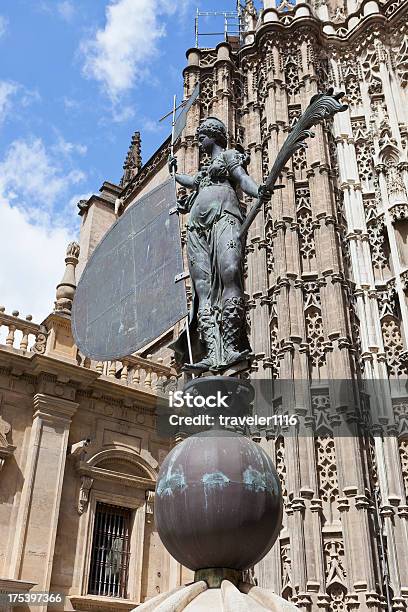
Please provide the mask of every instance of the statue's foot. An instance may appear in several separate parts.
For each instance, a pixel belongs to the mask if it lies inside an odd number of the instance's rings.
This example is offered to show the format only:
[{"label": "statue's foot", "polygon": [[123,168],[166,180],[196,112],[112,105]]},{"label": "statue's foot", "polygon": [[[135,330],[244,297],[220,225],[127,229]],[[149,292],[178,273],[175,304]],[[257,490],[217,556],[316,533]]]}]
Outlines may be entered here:
[{"label": "statue's foot", "polygon": [[237,351],[230,351],[224,361],[217,369],[219,370],[223,370],[238,363],[242,361],[247,360],[250,355],[250,350],[246,350],[241,352]]},{"label": "statue's foot", "polygon": [[198,362],[185,364],[184,365],[182,369],[184,371],[190,371],[203,373],[204,372],[211,371],[215,369],[215,365],[213,361],[209,359],[205,358]]}]

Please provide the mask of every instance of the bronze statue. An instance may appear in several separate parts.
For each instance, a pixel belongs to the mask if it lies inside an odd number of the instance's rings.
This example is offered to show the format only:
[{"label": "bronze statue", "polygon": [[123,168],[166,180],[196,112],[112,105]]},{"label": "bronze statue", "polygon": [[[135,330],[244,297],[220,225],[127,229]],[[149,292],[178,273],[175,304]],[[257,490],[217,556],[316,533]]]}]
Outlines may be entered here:
[{"label": "bronze statue", "polygon": [[[263,186],[258,186],[245,170],[248,160],[246,154],[234,149],[227,149],[227,132],[224,123],[215,117],[208,117],[198,129],[199,147],[212,158],[195,176],[175,173],[175,178],[178,183],[193,190],[189,196],[183,198],[179,205],[179,212],[189,213],[187,228],[187,253],[193,293],[193,307],[190,319],[190,326],[194,356],[200,359],[195,363],[185,365],[188,369],[202,371],[223,369],[247,358],[251,352],[247,336],[243,283],[243,244],[240,234],[244,217],[236,192],[238,186],[247,195],[264,200],[270,197],[270,192]],[[181,359],[185,361],[186,351],[184,334],[172,346]],[[176,158],[169,158],[169,171],[177,168]]]},{"label": "bronze statue", "polygon": [[[249,357],[251,352],[246,331],[246,318],[243,285],[243,262],[246,232],[265,200],[269,199],[273,190],[279,187],[275,183],[287,162],[297,149],[306,146],[305,139],[313,135],[309,128],[324,119],[348,107],[340,103],[341,93],[334,95],[331,88],[327,93],[314,95],[309,106],[292,129],[279,153],[264,185],[258,186],[246,171],[248,159],[246,154],[235,149],[227,149],[227,131],[224,123],[215,117],[209,117],[203,121],[198,130],[199,147],[211,157],[209,163],[202,167],[195,176],[175,173],[175,181],[193,191],[179,200],[178,209],[180,213],[189,213],[187,228],[187,254],[193,294],[193,301],[188,324],[194,363],[186,363],[188,358],[186,329],[171,346],[175,352],[177,361],[184,364],[185,369],[200,371],[221,371]],[[245,218],[239,203],[237,192],[238,187],[247,195],[258,199]],[[169,172],[177,171],[177,162],[175,156],[169,156]]]}]

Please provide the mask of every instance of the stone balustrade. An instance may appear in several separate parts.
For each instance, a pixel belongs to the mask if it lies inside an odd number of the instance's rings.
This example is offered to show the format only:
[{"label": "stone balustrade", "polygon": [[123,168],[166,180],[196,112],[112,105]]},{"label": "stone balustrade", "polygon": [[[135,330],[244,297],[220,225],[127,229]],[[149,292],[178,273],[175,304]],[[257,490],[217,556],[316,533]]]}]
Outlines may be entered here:
[{"label": "stone balustrade", "polygon": [[102,376],[114,381],[118,381],[127,386],[142,388],[147,391],[156,392],[160,393],[164,392],[170,381],[175,379],[175,371],[170,367],[163,365],[161,357],[153,361],[149,354],[146,359],[136,355],[132,355],[115,361],[100,362],[95,362],[85,358],[82,363],[82,367],[95,369]]},{"label": "stone balustrade", "polygon": [[[170,367],[163,365],[163,360],[159,358],[153,361],[150,355],[146,358],[134,355],[114,361],[98,362],[82,357],[78,350],[77,355],[78,366],[96,370],[103,377],[130,387],[135,387],[153,393],[163,393],[171,380],[175,378],[175,371]],[[46,350],[48,330],[45,326],[32,322],[32,315],[27,315],[25,319],[20,318],[18,310],[13,311],[11,315],[6,313],[4,307],[0,305],[0,345],[9,349],[16,349],[20,351],[44,354]]]},{"label": "stone balustrade", "polygon": [[[6,347],[43,354],[45,352],[47,332],[46,328],[42,325],[32,322],[32,315],[27,315],[25,319],[19,317],[19,311],[14,310],[11,315],[6,313],[4,306],[0,306],[0,327],[1,337],[0,344],[5,344]],[[5,340],[3,340],[4,332],[6,332]]]}]

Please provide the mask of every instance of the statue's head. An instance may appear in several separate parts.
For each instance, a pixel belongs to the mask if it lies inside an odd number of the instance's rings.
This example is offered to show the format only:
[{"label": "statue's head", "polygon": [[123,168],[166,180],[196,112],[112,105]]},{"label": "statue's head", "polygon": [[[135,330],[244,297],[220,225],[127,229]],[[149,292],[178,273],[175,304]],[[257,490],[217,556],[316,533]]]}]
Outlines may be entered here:
[{"label": "statue's head", "polygon": [[204,140],[211,140],[223,148],[226,148],[227,144],[227,130],[225,125],[222,121],[215,117],[210,116],[205,119],[201,124],[198,129],[198,137],[200,145],[204,148],[207,148],[210,143]]}]

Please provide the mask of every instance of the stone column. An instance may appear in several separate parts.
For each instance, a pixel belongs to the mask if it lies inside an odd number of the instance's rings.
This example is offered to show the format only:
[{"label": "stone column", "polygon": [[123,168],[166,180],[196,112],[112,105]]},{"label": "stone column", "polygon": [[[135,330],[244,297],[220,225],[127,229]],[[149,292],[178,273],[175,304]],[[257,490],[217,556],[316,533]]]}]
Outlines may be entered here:
[{"label": "stone column", "polygon": [[[24,477],[24,483],[17,520],[9,573],[14,579],[35,581],[38,591],[48,591],[50,587],[51,575],[65,464],[69,431],[71,420],[78,407],[78,403],[38,392],[34,397],[34,413]],[[36,612],[45,612],[46,606],[35,608]]]}]

